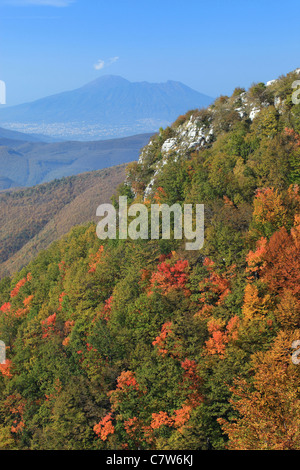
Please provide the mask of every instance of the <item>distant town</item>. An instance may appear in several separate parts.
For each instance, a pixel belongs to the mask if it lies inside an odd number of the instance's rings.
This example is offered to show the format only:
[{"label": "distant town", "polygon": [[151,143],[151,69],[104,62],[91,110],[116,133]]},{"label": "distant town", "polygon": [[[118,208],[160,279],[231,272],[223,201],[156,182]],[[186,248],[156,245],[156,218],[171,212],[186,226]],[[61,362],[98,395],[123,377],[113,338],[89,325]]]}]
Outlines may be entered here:
[{"label": "distant town", "polygon": [[159,127],[165,127],[171,123],[164,121],[158,121],[150,119],[138,120],[133,126],[132,124],[120,126],[106,126],[81,122],[70,122],[64,123],[60,122],[54,123],[42,123],[38,122],[34,123],[7,122],[3,123],[3,127],[15,131],[22,132],[28,134],[38,134],[59,140],[77,140],[86,141],[124,137],[133,135],[158,131]]}]

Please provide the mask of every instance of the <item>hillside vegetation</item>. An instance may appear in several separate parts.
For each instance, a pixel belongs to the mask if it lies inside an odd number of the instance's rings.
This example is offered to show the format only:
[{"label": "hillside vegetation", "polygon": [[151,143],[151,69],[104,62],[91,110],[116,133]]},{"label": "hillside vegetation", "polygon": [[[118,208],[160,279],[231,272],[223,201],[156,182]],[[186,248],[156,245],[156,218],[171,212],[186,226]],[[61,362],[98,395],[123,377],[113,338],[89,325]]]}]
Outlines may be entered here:
[{"label": "hillside vegetation", "polygon": [[0,193],[0,206],[1,210],[0,229],[0,278],[13,273],[19,270],[30,261],[43,249],[47,248],[53,241],[58,239],[69,231],[73,226],[96,220],[96,209],[100,204],[109,202],[117,186],[123,182],[125,177],[125,164],[114,167],[64,178],[30,188],[5,192]]},{"label": "hillside vegetation", "polygon": [[292,83],[299,76],[295,71],[269,84],[255,84],[248,90],[236,89],[231,97],[220,97],[207,109],[192,111],[152,138],[137,161],[127,167],[127,179],[113,199],[117,208],[118,195],[127,195],[129,201],[145,203],[205,203],[205,245],[200,251],[186,251],[182,240],[98,240],[94,223],[75,228],[15,275],[0,282],[0,336],[7,346],[7,362],[0,367],[0,448],[5,449],[275,449],[300,449],[300,366],[291,359],[293,341],[300,339],[300,105],[292,102]]}]

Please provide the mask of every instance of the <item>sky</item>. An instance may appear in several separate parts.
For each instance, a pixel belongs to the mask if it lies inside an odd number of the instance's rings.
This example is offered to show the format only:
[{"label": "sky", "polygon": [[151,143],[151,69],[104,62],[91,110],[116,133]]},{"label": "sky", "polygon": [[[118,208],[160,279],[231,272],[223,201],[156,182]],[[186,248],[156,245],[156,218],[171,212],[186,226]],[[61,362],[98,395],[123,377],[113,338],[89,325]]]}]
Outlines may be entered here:
[{"label": "sky", "polygon": [[266,82],[300,67],[300,34],[299,21],[300,5],[299,0],[284,1],[279,0],[106,0],[0,0],[0,80],[6,81],[7,105],[19,104],[64,91],[75,89],[105,74],[119,75],[131,81],[164,82],[168,80],[180,81],[194,89],[210,96],[230,95],[236,86],[247,88],[256,82]]}]

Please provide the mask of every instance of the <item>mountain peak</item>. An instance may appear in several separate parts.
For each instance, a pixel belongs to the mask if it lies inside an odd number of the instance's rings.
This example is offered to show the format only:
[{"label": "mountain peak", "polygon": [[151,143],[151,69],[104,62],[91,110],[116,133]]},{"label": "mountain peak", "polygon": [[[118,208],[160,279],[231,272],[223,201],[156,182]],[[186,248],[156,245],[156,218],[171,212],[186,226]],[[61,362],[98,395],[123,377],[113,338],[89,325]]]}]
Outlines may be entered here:
[{"label": "mountain peak", "polygon": [[130,82],[126,79],[118,75],[107,74],[97,78],[94,80],[81,87],[81,89],[91,88],[101,86],[108,86],[112,87],[112,88],[117,86],[129,84]]},{"label": "mountain peak", "polygon": [[132,82],[118,75],[103,75],[87,84],[74,90],[43,98],[31,103],[6,108],[0,111],[0,122],[5,123],[16,129],[15,123],[21,124],[17,129],[36,134],[47,134],[53,138],[64,140],[75,140],[85,132],[83,140],[95,140],[126,136],[145,133],[155,132],[161,127],[172,123],[178,116],[192,109],[204,107],[212,103],[213,99],[194,90],[179,82],[170,81],[162,83]]}]

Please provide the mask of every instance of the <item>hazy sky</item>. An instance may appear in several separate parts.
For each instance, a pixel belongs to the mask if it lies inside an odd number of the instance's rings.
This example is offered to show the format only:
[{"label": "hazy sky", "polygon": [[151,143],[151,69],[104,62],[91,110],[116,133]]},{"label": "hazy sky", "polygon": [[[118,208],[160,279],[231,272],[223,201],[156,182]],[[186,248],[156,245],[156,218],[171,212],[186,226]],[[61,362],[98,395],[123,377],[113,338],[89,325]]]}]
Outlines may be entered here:
[{"label": "hazy sky", "polygon": [[0,0],[0,79],[7,83],[7,105],[21,103],[59,92],[77,88],[94,79],[105,74],[121,75],[131,81],[163,82],[167,80],[178,80],[199,91],[214,97],[224,94],[231,94],[235,86],[248,87],[254,82],[271,80],[300,66],[300,34],[299,21],[300,5],[299,0],[284,1],[278,0],[72,0]]}]

